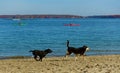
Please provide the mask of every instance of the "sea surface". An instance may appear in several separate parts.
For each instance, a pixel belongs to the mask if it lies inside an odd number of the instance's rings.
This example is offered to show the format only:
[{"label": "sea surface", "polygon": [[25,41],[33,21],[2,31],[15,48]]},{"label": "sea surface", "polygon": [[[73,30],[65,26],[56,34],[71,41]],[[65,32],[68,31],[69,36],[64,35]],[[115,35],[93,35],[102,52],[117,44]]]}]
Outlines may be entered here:
[{"label": "sea surface", "polygon": [[[86,52],[86,55],[101,55],[116,54],[120,54],[120,19],[103,19],[89,18],[77,19],[73,18],[69,19],[53,18],[48,18],[44,19],[0,19],[0,57],[19,56],[32,56],[32,54],[28,51],[31,50],[37,49],[40,50],[44,50],[48,48],[52,49],[53,51],[53,53],[47,55],[50,56],[64,56],[66,52],[67,47],[66,46],[66,41],[69,40],[70,42],[70,46],[77,47],[82,47],[83,45],[87,45],[90,49],[90,51]],[[63,26],[66,24],[80,24],[80,26]]]}]

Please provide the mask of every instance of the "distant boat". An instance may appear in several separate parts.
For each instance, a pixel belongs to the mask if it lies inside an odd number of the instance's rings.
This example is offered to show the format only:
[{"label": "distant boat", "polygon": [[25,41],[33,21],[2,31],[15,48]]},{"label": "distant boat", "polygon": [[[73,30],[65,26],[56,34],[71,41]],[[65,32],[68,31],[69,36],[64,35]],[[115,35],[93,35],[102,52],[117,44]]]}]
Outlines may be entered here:
[{"label": "distant boat", "polygon": [[72,24],[64,24],[64,26],[80,26],[80,24],[74,24],[70,23]]},{"label": "distant boat", "polygon": [[23,26],[26,24],[24,23],[22,23],[21,20],[22,19],[16,18],[11,20],[16,21],[17,21],[17,24],[14,25]]}]

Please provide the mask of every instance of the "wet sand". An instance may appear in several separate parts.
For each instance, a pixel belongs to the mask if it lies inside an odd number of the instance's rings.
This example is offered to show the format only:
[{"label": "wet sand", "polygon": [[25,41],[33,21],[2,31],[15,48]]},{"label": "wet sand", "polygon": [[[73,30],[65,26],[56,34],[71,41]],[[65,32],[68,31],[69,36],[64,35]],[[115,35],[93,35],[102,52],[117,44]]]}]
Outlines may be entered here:
[{"label": "wet sand", "polygon": [[84,57],[79,57],[76,62],[74,57],[65,58],[63,57],[47,57],[43,59],[43,62],[37,61],[36,61],[32,58],[26,58],[22,57],[24,58],[7,59],[1,59],[0,62],[0,73],[120,73],[120,55],[104,55],[100,56],[86,56],[83,58]]}]

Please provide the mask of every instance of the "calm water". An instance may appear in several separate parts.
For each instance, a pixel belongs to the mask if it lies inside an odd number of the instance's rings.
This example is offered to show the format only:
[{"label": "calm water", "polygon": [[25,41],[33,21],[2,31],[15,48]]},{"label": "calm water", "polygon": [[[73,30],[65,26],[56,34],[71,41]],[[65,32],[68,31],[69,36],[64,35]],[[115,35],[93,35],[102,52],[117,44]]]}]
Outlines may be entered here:
[{"label": "calm water", "polygon": [[[54,51],[51,55],[50,53],[49,56],[61,56],[65,55],[66,49],[66,40],[70,40],[70,44],[71,46],[80,47],[84,45],[87,45],[91,50],[85,54],[90,55],[94,55],[113,54],[120,54],[120,19],[24,19],[20,20],[4,19],[0,19],[0,57],[13,56],[31,56],[32,54],[28,52],[29,50],[38,49],[45,49],[50,48]],[[64,26],[64,24],[68,24],[71,23],[80,24],[80,26]]]}]

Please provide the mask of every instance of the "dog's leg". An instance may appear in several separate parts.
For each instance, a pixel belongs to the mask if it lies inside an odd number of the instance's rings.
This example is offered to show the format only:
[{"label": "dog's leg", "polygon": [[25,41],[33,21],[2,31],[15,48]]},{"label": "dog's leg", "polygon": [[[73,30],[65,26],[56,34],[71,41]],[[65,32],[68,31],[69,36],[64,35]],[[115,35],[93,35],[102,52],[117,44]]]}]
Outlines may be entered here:
[{"label": "dog's leg", "polygon": [[83,56],[83,60],[85,60],[84,56],[86,55],[81,55]]},{"label": "dog's leg", "polygon": [[40,61],[42,62],[42,58],[44,57],[38,56],[40,57],[39,60]]},{"label": "dog's leg", "polygon": [[78,56],[75,56],[75,60],[76,62],[78,58],[76,57]]},{"label": "dog's leg", "polygon": [[71,52],[67,51],[66,50],[66,54],[65,57],[68,58],[70,56]]},{"label": "dog's leg", "polygon": [[78,58],[78,54],[75,54],[75,60],[76,62]]},{"label": "dog's leg", "polygon": [[66,54],[65,57],[68,58],[70,56]]},{"label": "dog's leg", "polygon": [[67,59],[68,55],[68,51],[67,50],[65,56]]},{"label": "dog's leg", "polygon": [[42,58],[40,60],[42,63]]},{"label": "dog's leg", "polygon": [[80,54],[81,59],[84,60],[84,54]]},{"label": "dog's leg", "polygon": [[82,56],[83,56],[83,60],[85,60],[84,56],[85,57],[86,56],[85,51]]},{"label": "dog's leg", "polygon": [[34,58],[37,62],[38,60],[37,59],[37,55],[34,55]]}]

